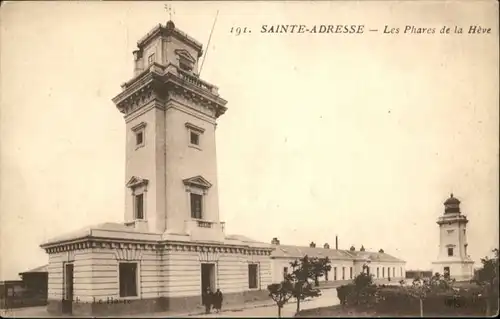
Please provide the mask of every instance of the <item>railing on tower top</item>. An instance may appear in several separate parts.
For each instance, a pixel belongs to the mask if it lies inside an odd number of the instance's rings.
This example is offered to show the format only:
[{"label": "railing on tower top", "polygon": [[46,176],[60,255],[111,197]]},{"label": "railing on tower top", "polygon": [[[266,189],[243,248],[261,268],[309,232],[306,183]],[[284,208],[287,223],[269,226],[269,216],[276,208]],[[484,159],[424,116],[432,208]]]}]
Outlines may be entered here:
[{"label": "railing on tower top", "polygon": [[189,73],[177,67],[176,67],[180,78],[185,81],[195,85],[196,86],[209,91],[212,92],[214,86],[207,83],[201,80],[196,76]]},{"label": "railing on tower top", "polygon": [[467,220],[467,217],[464,215],[453,215],[449,216],[442,216],[438,218],[438,221],[441,222],[446,222],[452,220]]},{"label": "railing on tower top", "polygon": [[199,77],[181,69],[181,68],[175,65],[170,63],[167,66],[154,62],[148,66],[136,76],[132,79],[125,83],[121,85],[122,89],[124,90],[132,86],[140,81],[140,79],[150,72],[159,74],[163,74],[170,73],[175,75],[182,80],[195,86],[208,91],[214,94],[218,94],[218,87],[202,80]]}]

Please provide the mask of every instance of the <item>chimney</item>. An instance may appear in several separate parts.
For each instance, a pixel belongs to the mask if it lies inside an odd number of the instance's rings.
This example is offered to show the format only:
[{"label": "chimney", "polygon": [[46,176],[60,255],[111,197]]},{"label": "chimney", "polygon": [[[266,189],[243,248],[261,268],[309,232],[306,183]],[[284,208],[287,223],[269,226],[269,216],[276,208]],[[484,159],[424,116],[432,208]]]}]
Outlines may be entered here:
[{"label": "chimney", "polygon": [[365,249],[363,245],[362,245],[360,249],[360,251],[365,251]]},{"label": "chimney", "polygon": [[311,242],[309,246],[312,248],[315,248],[316,246],[317,245],[313,242]]},{"label": "chimney", "polygon": [[355,251],[355,247],[353,246],[351,246],[350,249],[350,251]]},{"label": "chimney", "polygon": [[280,245],[280,240],[279,242],[278,238],[274,237],[271,242],[271,244],[276,245]]},{"label": "chimney", "polygon": [[338,236],[336,236],[335,239],[335,249],[338,250]]},{"label": "chimney", "polygon": [[384,253],[384,251],[385,250],[381,249],[380,248],[379,253]]},{"label": "chimney", "polygon": [[329,249],[330,247],[328,243],[325,243],[324,246],[325,249]]}]

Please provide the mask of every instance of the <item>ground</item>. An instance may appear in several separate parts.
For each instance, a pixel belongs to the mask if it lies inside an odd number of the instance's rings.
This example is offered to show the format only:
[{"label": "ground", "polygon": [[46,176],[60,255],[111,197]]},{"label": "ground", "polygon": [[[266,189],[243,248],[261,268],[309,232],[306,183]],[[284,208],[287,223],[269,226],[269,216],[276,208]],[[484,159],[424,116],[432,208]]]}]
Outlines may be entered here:
[{"label": "ground", "polygon": [[[278,308],[270,298],[269,301],[250,303],[229,308],[218,314],[214,313],[209,314],[189,313],[180,314],[178,313],[150,313],[138,314],[130,317],[165,317],[169,316],[182,317],[191,317],[189,316],[203,317],[277,317]],[[338,305],[339,301],[336,293],[336,289],[322,289],[322,296],[301,302],[301,309],[308,309]],[[30,308],[25,308],[15,309],[5,312],[0,312],[0,316],[11,317],[44,317],[48,316],[45,307],[34,307]],[[296,302],[291,302],[282,309],[282,317],[293,317],[295,314],[296,306]]]}]

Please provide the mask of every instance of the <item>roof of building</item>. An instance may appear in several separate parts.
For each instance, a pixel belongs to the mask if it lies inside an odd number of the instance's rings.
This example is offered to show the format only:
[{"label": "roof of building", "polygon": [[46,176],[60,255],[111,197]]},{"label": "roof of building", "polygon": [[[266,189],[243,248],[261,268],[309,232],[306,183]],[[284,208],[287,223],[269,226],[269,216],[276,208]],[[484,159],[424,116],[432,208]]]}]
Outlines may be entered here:
[{"label": "roof of building", "polygon": [[271,254],[272,257],[290,258],[299,258],[307,255],[311,257],[317,257],[322,258],[327,257],[332,260],[342,260],[365,259],[370,261],[391,262],[404,262],[404,261],[388,254],[375,252],[363,251],[356,251],[340,250],[328,248],[287,245],[275,245],[276,249]]},{"label": "roof of building", "polygon": [[64,242],[70,241],[83,238],[90,236],[102,235],[102,232],[107,232],[106,235],[118,238],[122,238],[123,233],[128,233],[127,238],[137,237],[137,238],[141,237],[141,239],[148,239],[152,238],[153,240],[161,238],[161,234],[153,233],[144,233],[137,230],[133,227],[133,224],[107,222],[94,225],[87,226],[83,228],[77,230],[62,234],[49,240],[41,245],[42,248],[59,243]]},{"label": "roof of building", "polygon": [[347,251],[345,252],[352,255],[356,258],[362,258],[367,259],[371,261],[375,261],[394,262],[404,262],[404,261],[400,259],[388,254],[384,252],[380,252],[360,251]]},{"label": "roof of building", "polygon": [[19,273],[21,274],[32,273],[39,273],[48,272],[48,264],[42,266],[40,266],[30,270],[23,272]]}]

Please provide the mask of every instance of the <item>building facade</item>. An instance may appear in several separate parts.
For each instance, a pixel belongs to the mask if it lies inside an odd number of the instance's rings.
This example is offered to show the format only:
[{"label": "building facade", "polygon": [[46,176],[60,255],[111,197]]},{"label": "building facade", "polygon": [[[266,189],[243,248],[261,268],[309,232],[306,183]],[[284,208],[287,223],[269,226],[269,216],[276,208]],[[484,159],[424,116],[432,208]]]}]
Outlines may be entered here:
[{"label": "building facade", "polygon": [[347,250],[338,249],[338,242],[336,242],[335,248],[330,248],[329,244],[325,243],[322,247],[316,247],[316,243],[312,242],[307,246],[302,246],[282,245],[278,239],[274,238],[271,242],[275,248],[271,254],[272,264],[272,276],[273,282],[279,282],[284,279],[285,274],[292,271],[290,263],[305,256],[323,258],[328,257],[331,263],[331,270],[324,276],[318,279],[320,283],[327,284],[337,285],[350,282],[359,274],[363,272],[373,275],[374,282],[380,284],[392,282],[398,282],[405,278],[405,268],[406,262],[390,255],[386,253],[381,249],[377,252],[366,251],[363,246],[357,251],[354,246]]},{"label": "building facade", "polygon": [[198,73],[198,60],[202,55],[202,45],[175,27],[171,20],[165,25],[158,25],[138,42],[138,49],[134,51],[134,77],[122,85],[122,92],[112,100],[124,117],[126,129],[126,174],[124,223],[106,223],[88,227],[80,231],[55,238],[40,246],[49,254],[48,277],[48,310],[52,313],[70,313],[80,315],[103,315],[141,313],[174,310],[191,310],[201,306],[201,291],[220,288],[224,293],[226,303],[267,298],[267,285],[271,283],[271,245],[257,242],[242,236],[230,236],[225,233],[225,224],[219,218],[218,202],[215,129],[217,120],[226,110],[226,101],[219,95],[217,87],[200,79]]},{"label": "building facade", "polygon": [[444,202],[445,210],[443,215],[438,218],[437,224],[439,225],[440,241],[437,261],[432,262],[433,273],[439,273],[459,281],[464,281],[472,279],[474,274],[474,264],[467,252],[468,247],[466,226],[468,222],[467,216],[463,215],[460,209],[460,201],[451,194],[449,198]]}]

